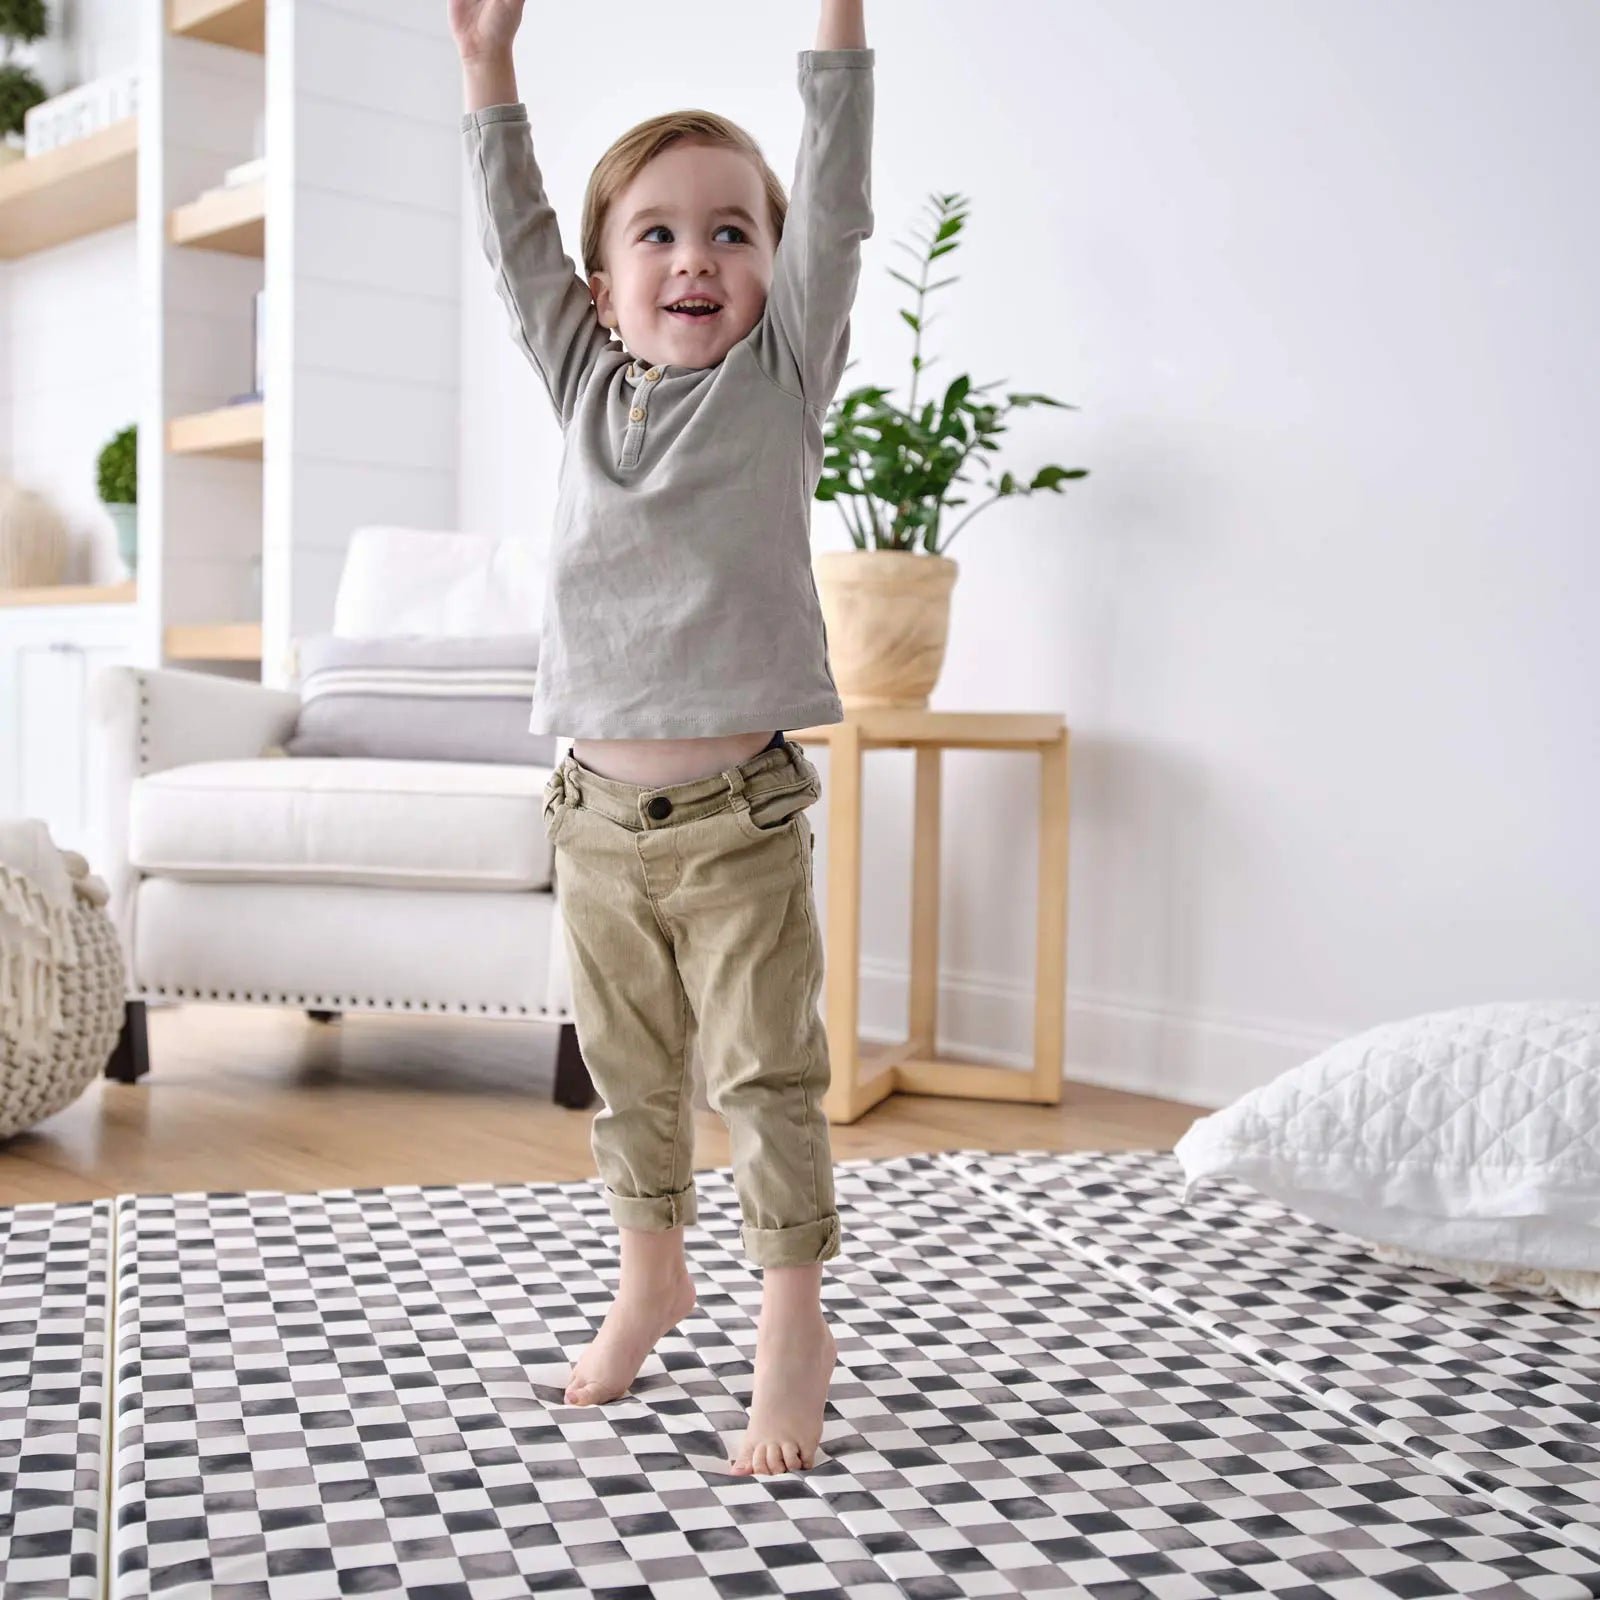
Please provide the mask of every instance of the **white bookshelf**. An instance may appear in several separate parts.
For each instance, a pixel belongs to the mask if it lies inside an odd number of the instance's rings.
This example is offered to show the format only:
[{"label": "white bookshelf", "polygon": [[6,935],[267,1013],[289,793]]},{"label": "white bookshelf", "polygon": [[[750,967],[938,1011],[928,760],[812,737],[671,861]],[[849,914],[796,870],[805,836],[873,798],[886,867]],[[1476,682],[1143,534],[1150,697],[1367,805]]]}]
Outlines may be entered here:
[{"label": "white bookshelf", "polygon": [[[19,641],[49,669],[49,717],[65,716],[70,661],[121,659],[289,682],[292,641],[331,629],[335,587],[351,532],[367,522],[449,526],[456,520],[461,175],[458,70],[441,0],[81,0],[65,11],[77,33],[40,55],[52,90],[136,64],[141,76],[137,122],[0,174],[0,471],[44,492],[67,513],[78,554],[54,595],[0,596],[0,768],[19,764],[24,714],[38,721]],[[95,456],[117,428],[139,422],[140,556],[137,583],[129,584],[95,491]],[[265,289],[268,321],[263,400],[231,405],[252,388],[254,294]],[[264,127],[265,179],[222,192],[224,172],[253,158],[258,118]]]}]

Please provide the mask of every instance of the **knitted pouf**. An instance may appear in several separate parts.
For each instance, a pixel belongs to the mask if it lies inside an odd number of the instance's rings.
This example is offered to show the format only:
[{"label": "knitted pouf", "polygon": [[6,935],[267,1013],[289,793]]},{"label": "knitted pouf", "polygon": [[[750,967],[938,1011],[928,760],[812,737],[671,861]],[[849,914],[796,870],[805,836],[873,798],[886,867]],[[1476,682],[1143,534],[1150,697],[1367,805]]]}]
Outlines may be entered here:
[{"label": "knitted pouf", "polygon": [[80,880],[69,919],[79,952],[79,963],[60,970],[63,1027],[50,1037],[44,1052],[21,1054],[6,1039],[0,1037],[0,1138],[8,1138],[67,1107],[102,1073],[122,1030],[125,1012],[125,977],[120,943],[108,914],[85,895]]}]

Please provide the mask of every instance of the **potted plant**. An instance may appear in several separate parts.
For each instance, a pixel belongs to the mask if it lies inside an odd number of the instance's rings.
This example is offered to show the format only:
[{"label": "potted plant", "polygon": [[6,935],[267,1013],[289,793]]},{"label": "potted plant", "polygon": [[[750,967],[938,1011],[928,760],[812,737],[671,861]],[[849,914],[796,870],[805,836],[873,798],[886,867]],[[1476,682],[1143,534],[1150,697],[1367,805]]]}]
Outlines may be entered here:
[{"label": "potted plant", "polygon": [[17,45],[33,43],[45,35],[46,27],[45,0],[0,0],[0,40],[4,41],[4,53],[0,60],[0,166],[22,159],[24,153],[21,143],[26,113],[47,98],[44,87],[31,71],[13,58]]},{"label": "potted plant", "polygon": [[116,434],[100,452],[97,465],[99,496],[116,529],[119,553],[130,577],[135,576],[137,565],[137,426],[131,425]]},{"label": "potted plant", "polygon": [[[939,399],[918,402],[918,389],[931,359],[922,355],[928,296],[959,281],[951,275],[930,283],[932,267],[959,247],[970,203],[961,195],[932,195],[928,220],[911,234],[920,248],[897,241],[920,265],[917,280],[891,268],[890,275],[915,293],[915,309],[899,312],[914,334],[909,398],[902,408],[883,387],[858,387],[837,398],[826,419],[824,462],[815,497],[839,505],[855,549],[817,555],[815,565],[835,678],[846,706],[925,707],[942,668],[948,635],[950,596],[959,567],[944,552],[971,519],[1001,499],[1048,490],[1060,493],[1065,481],[1087,476],[1086,470],[1047,466],[1023,480],[992,462],[1011,411],[1036,406],[1076,409],[1040,393],[1012,392],[994,398],[998,383],[976,385],[966,374],[952,379]],[[963,490],[975,473],[989,496],[948,526],[946,514],[969,503]]]}]

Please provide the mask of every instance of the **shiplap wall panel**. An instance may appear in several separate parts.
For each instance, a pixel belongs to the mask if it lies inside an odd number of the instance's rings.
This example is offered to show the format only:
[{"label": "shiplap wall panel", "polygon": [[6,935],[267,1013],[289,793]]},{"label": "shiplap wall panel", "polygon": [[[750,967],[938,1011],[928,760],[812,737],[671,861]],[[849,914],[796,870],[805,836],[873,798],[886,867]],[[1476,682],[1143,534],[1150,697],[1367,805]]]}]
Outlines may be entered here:
[{"label": "shiplap wall panel", "polygon": [[382,470],[407,467],[442,476],[452,476],[456,450],[455,432],[456,396],[449,386],[394,382],[387,378],[364,379],[304,368],[297,376],[296,425],[298,454],[307,458],[335,460]]},{"label": "shiplap wall panel", "polygon": [[[115,431],[136,419],[139,401],[135,231],[132,224],[21,259],[0,272],[0,469],[48,497],[67,518],[73,542],[66,582],[116,582],[122,575],[113,528],[99,506],[95,468],[99,451]],[[50,94],[134,66],[138,56],[138,8],[128,0],[50,0],[47,38],[18,56],[35,70]]]},{"label": "shiplap wall panel", "polygon": [[441,6],[430,0],[399,0],[375,6],[317,0],[274,0],[268,14],[268,217],[269,373],[265,478],[264,681],[286,682],[290,642],[330,630],[337,583],[349,537],[363,523],[398,522],[449,527],[456,516],[459,383],[460,176],[455,125],[459,70]]},{"label": "shiplap wall panel", "polygon": [[450,373],[458,357],[460,336],[459,305],[452,299],[400,294],[386,289],[303,278],[297,286],[294,337],[297,358],[304,366],[329,373],[437,385],[442,382],[440,375]]},{"label": "shiplap wall panel", "polygon": [[73,542],[66,583],[116,582],[122,574],[112,525],[99,505],[96,471],[98,453],[115,432],[137,419],[139,399],[134,227],[130,224],[18,259],[8,270],[9,332],[5,346],[10,401],[7,434],[10,473],[17,481],[46,496],[67,519]]},{"label": "shiplap wall panel", "polygon": [[[352,14],[352,9],[325,6],[301,14],[299,31],[303,50],[297,92],[302,103],[319,100],[335,107],[360,107],[454,128],[461,115],[459,72],[440,70],[440,28],[432,25],[414,32],[407,28],[404,3],[376,8],[368,19]],[[373,23],[382,24],[381,73],[349,72],[349,62],[367,59],[373,44]],[[427,6],[432,22],[444,13],[444,5],[434,6]]]},{"label": "shiplap wall panel", "polygon": [[460,273],[460,218],[434,211],[393,206],[346,193],[342,195],[305,186],[295,198],[295,222],[300,241],[299,277],[383,290],[420,299],[457,300]]},{"label": "shiplap wall panel", "polygon": [[[445,6],[433,4],[433,0],[337,0],[337,4],[323,4],[320,9],[383,24],[386,29],[398,38],[410,33],[437,44],[450,45]],[[452,52],[451,63],[456,61]]]},{"label": "shiplap wall panel", "polygon": [[[296,463],[296,490],[309,515],[296,530],[296,560],[315,549],[334,551],[342,558],[352,528],[364,524],[395,526],[427,526],[416,508],[438,500],[441,473],[420,470],[411,465],[390,465],[375,474],[368,465],[304,455]],[[455,526],[454,511],[438,527]]]},{"label": "shiplap wall panel", "polygon": [[[163,463],[161,626],[253,621],[259,615],[253,568],[262,551],[262,468],[256,463],[166,454]],[[160,253],[161,399],[165,420],[220,408],[253,388],[255,294],[264,284],[264,263],[235,255],[163,245]],[[255,54],[165,35],[157,42],[161,55],[161,233],[170,212],[221,183],[228,168],[252,159],[265,135],[265,63]]]},{"label": "shiplap wall panel", "polygon": [[74,39],[76,68],[83,81],[90,81],[130,67],[135,63],[138,53],[139,4],[134,0],[77,0],[69,6],[54,0],[49,8],[51,33],[59,35],[63,22]]},{"label": "shiplap wall panel", "polygon": [[307,187],[448,217],[458,216],[460,146],[440,124],[416,119],[405,112],[380,111],[367,106],[342,106],[307,96],[299,104],[300,138],[318,153],[315,168],[307,174]]}]

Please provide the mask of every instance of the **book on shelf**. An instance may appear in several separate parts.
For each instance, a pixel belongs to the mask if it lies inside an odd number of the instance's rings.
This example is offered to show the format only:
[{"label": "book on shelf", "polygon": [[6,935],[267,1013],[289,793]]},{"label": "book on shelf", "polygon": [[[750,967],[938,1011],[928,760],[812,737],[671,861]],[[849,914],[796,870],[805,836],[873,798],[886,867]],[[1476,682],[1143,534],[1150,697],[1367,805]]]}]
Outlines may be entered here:
[{"label": "book on shelf", "polygon": [[263,179],[266,173],[266,157],[259,157],[228,169],[224,176],[222,189],[226,190],[250,184]]}]

